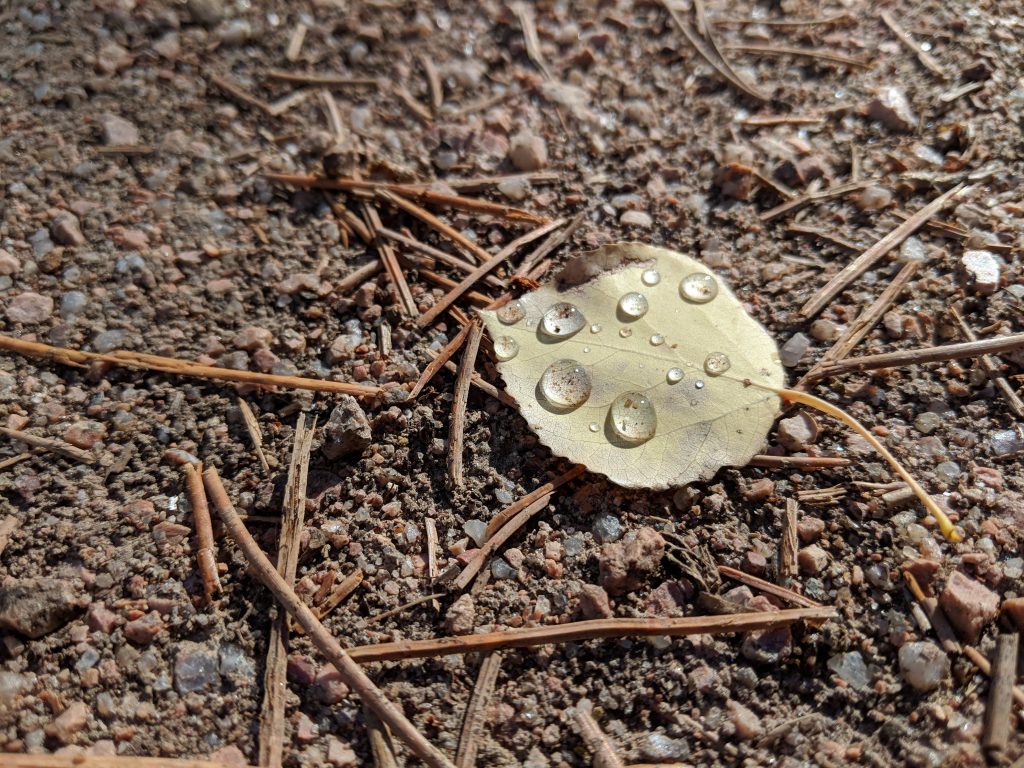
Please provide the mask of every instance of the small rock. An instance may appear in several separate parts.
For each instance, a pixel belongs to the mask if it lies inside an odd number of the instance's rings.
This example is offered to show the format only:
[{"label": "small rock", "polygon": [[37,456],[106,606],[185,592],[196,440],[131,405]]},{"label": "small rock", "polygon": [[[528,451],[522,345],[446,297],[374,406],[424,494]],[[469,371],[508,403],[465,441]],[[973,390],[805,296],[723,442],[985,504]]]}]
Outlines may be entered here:
[{"label": "small rock", "polygon": [[249,41],[253,36],[253,29],[251,24],[247,20],[241,19],[233,19],[221,25],[216,31],[216,37],[223,46],[236,46],[241,45]]},{"label": "small rock", "polygon": [[778,443],[790,451],[799,451],[815,441],[818,435],[817,423],[807,414],[800,413],[792,417],[780,420],[777,432]]},{"label": "small rock", "polygon": [[96,62],[96,68],[99,73],[110,75],[123,70],[132,65],[133,57],[127,49],[113,41],[109,40],[101,46],[97,53]]},{"label": "small rock", "polygon": [[801,571],[809,575],[816,575],[822,572],[828,566],[829,556],[821,547],[813,544],[803,548],[798,552],[797,559]]},{"label": "small rock", "polygon": [[516,202],[520,202],[528,198],[532,190],[531,185],[528,179],[519,177],[515,177],[498,182],[497,188],[500,193],[511,200]]},{"label": "small rock", "polygon": [[976,643],[984,626],[995,618],[999,609],[999,596],[985,586],[959,571],[953,571],[939,597],[940,605],[954,627],[963,640],[969,643]]},{"label": "small rock", "polygon": [[239,331],[235,336],[232,343],[235,348],[248,351],[252,351],[269,346],[274,338],[272,332],[267,329],[256,326],[248,326]]},{"label": "small rock", "polygon": [[463,635],[471,633],[475,624],[475,605],[473,597],[468,594],[462,594],[446,612],[445,623],[446,628],[451,635]]},{"label": "small rock", "polygon": [[289,681],[301,687],[308,687],[315,683],[317,675],[317,669],[316,664],[308,657],[300,654],[294,653],[287,658],[286,676]]},{"label": "small rock", "polygon": [[63,626],[88,604],[88,599],[82,596],[69,581],[62,579],[37,577],[11,580],[0,587],[0,629],[16,632],[31,638],[41,637]]},{"label": "small rock", "polygon": [[54,307],[54,302],[52,298],[33,292],[24,292],[11,299],[6,309],[6,317],[11,323],[28,324],[36,324],[44,322],[51,317]]},{"label": "small rock", "polygon": [[340,674],[332,664],[327,664],[318,671],[316,682],[316,689],[319,700],[328,705],[337,704],[344,700],[348,695],[349,689],[342,679]]},{"label": "small rock", "polygon": [[991,435],[989,441],[990,451],[993,456],[1007,456],[1024,450],[1024,439],[1018,431],[1014,429],[994,431]]},{"label": "small rock", "polygon": [[100,129],[102,142],[107,145],[125,145],[129,146],[138,145],[140,136],[138,128],[131,122],[121,117],[106,112],[98,118],[97,123]]},{"label": "small rock", "polygon": [[841,329],[836,323],[831,320],[823,318],[819,318],[812,322],[809,330],[812,337],[816,340],[822,342],[833,342],[837,340],[841,333]]},{"label": "small rock", "polygon": [[328,459],[336,459],[346,455],[363,452],[370,443],[372,436],[371,428],[366,416],[358,401],[352,395],[341,395],[338,399],[338,404],[333,410],[324,428],[325,438],[322,451]]},{"label": "small rock", "polygon": [[335,768],[358,768],[359,762],[356,754],[350,745],[343,742],[333,736],[328,737],[327,762]]},{"label": "small rock", "polygon": [[832,656],[826,663],[830,670],[855,689],[866,690],[870,682],[870,677],[866,665],[860,652],[851,651]]},{"label": "small rock", "polygon": [[87,623],[91,631],[98,631],[109,635],[121,622],[120,616],[106,608],[102,603],[94,603],[90,607],[86,617]]},{"label": "small rock", "polygon": [[295,729],[295,739],[301,743],[310,743],[316,740],[319,736],[319,729],[305,713],[300,713],[299,719]]},{"label": "small rock", "polygon": [[139,645],[149,645],[162,630],[164,625],[159,612],[151,611],[143,616],[127,623],[123,630],[126,637],[133,642]]},{"label": "small rock", "polygon": [[902,676],[907,683],[917,690],[926,692],[936,689],[950,672],[950,661],[946,653],[938,646],[931,642],[911,642],[903,645],[899,651],[899,662]]},{"label": "small rock", "polygon": [[599,579],[602,587],[611,595],[620,595],[638,588],[644,579],[656,572],[664,554],[665,542],[659,533],[650,527],[641,527],[631,540],[603,545],[599,558]]},{"label": "small rock", "polygon": [[483,520],[477,519],[472,519],[465,522],[462,527],[464,532],[471,538],[477,547],[481,547],[487,539],[487,525]]},{"label": "small rock", "polygon": [[57,740],[63,744],[67,744],[73,741],[75,735],[86,727],[90,710],[84,702],[77,701],[72,703],[56,718],[44,728],[46,735]]},{"label": "small rock", "polygon": [[592,532],[597,542],[602,544],[616,541],[621,538],[623,531],[622,523],[618,517],[609,513],[600,513],[595,518],[592,524]]},{"label": "small rock", "polygon": [[612,617],[613,612],[610,606],[608,594],[601,586],[590,584],[584,584],[579,594],[579,601],[580,609],[585,619],[600,619]]},{"label": "small rock", "polygon": [[746,485],[743,489],[743,496],[746,501],[755,502],[765,501],[773,496],[775,488],[775,482],[769,478],[760,478]]},{"label": "small rock", "polygon": [[887,128],[893,131],[907,132],[913,129],[918,123],[918,119],[911,107],[903,91],[895,86],[887,86],[882,89],[878,95],[868,106],[868,115],[871,119],[879,121]]},{"label": "small rock", "polygon": [[214,651],[195,642],[185,641],[180,644],[174,665],[174,688],[179,693],[188,693],[217,685],[220,681],[218,656]]},{"label": "small rock", "polygon": [[875,185],[867,187],[857,194],[854,198],[855,203],[860,210],[865,211],[877,211],[888,207],[892,201],[892,194],[888,189]]},{"label": "small rock", "polygon": [[[763,665],[775,665],[792,655],[792,633],[789,627],[778,627],[780,628],[752,631],[745,634],[741,648],[742,656],[752,662]],[[763,610],[752,604],[751,609]]]},{"label": "small rock", "polygon": [[763,554],[754,550],[750,550],[744,554],[741,564],[741,569],[745,572],[757,576],[763,575],[767,569],[767,560]]},{"label": "small rock", "polygon": [[63,434],[63,439],[72,445],[85,450],[89,450],[106,435],[106,426],[96,421],[87,420],[78,422],[70,426]]},{"label": "small rock", "polygon": [[0,247],[0,275],[13,275],[18,273],[21,269],[20,261],[14,255]]},{"label": "small rock", "polygon": [[653,227],[653,219],[646,211],[636,210],[627,210],[619,217],[619,223],[625,226],[633,226],[647,228]]},{"label": "small rock", "polygon": [[546,143],[543,138],[528,131],[523,131],[513,137],[511,141],[508,156],[514,167],[519,170],[525,172],[538,171],[547,165],[548,157]]},{"label": "small rock", "polygon": [[798,365],[810,347],[810,339],[802,333],[797,332],[784,343],[780,349],[780,358],[783,365],[787,367],[794,367]]},{"label": "small rock", "polygon": [[805,544],[809,544],[817,540],[823,532],[825,527],[825,523],[822,519],[815,517],[804,517],[799,520],[797,524],[797,535],[801,542]]},{"label": "small rock", "polygon": [[236,745],[226,745],[209,754],[209,761],[226,766],[236,766],[240,768],[245,768],[250,764],[244,753]]},{"label": "small rock", "polygon": [[223,0],[187,0],[186,7],[191,21],[204,26],[211,27],[220,22],[224,17],[225,13]]},{"label": "small rock", "polygon": [[980,295],[991,295],[998,289],[1000,281],[1000,260],[994,253],[984,250],[967,250],[961,258],[960,263],[966,280],[967,286]]},{"label": "small rock", "polygon": [[924,242],[916,237],[910,236],[901,244],[899,254],[899,261],[904,263],[912,261],[924,261],[928,260],[928,249]]},{"label": "small rock", "polygon": [[914,421],[915,428],[921,433],[925,435],[929,435],[936,431],[941,426],[942,420],[939,415],[931,411],[927,411],[918,415]]},{"label": "small rock", "polygon": [[54,240],[59,243],[68,246],[77,246],[81,245],[86,241],[81,231],[78,218],[73,214],[66,211],[62,211],[55,216],[51,223],[51,234]]},{"label": "small rock", "polygon": [[739,739],[746,741],[758,738],[763,735],[764,729],[759,717],[746,707],[735,700],[728,700],[727,707],[730,718]]}]

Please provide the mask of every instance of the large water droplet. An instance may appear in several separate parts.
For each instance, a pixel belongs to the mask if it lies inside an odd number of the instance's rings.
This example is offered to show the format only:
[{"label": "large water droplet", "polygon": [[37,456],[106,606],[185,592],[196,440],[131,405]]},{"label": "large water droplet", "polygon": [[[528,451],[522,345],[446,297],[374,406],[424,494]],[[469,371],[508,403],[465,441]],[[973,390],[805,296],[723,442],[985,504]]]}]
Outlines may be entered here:
[{"label": "large water droplet", "polygon": [[518,300],[513,300],[501,307],[496,312],[496,316],[501,323],[508,325],[512,325],[522,320],[525,315],[525,308],[522,302]]},{"label": "large water droplet", "polygon": [[627,317],[633,319],[638,319],[645,315],[650,307],[647,299],[643,294],[636,292],[628,292],[621,297],[619,301],[618,308],[621,313]]},{"label": "large water droplet", "polygon": [[668,383],[673,384],[680,382],[684,377],[684,370],[678,367],[674,367],[667,370],[666,377]]},{"label": "large water droplet", "polygon": [[590,326],[590,332],[594,334],[600,333],[602,329],[602,325],[595,323]]},{"label": "large water droplet", "polygon": [[592,387],[592,381],[589,371],[577,361],[568,359],[554,361],[542,374],[539,385],[540,391],[544,398],[552,404],[565,408],[576,408],[583,404],[590,395]]},{"label": "large water droplet", "polygon": [[627,392],[616,397],[609,409],[609,415],[612,427],[616,435],[628,442],[635,443],[642,443],[652,438],[655,434],[657,423],[657,416],[653,405],[646,395],[636,392]]},{"label": "large water droplet", "polygon": [[652,334],[649,340],[652,346],[659,346],[665,343],[665,339],[662,334]]},{"label": "large water droplet", "polygon": [[641,276],[641,279],[644,285],[651,286],[657,285],[660,281],[661,277],[659,272],[655,268],[651,268],[644,271]]},{"label": "large water droplet", "polygon": [[551,306],[544,314],[541,321],[542,330],[550,336],[558,338],[568,338],[582,329],[586,322],[584,315],[575,305],[567,302],[560,302]]},{"label": "large water droplet", "polygon": [[704,369],[707,374],[711,376],[718,376],[723,374],[730,368],[731,362],[726,354],[719,352],[713,352],[708,355],[704,362]]},{"label": "large water droplet", "polygon": [[498,361],[507,361],[512,359],[517,355],[520,350],[520,346],[518,342],[510,336],[504,335],[494,339],[493,346],[495,356]]},{"label": "large water droplet", "polygon": [[683,298],[694,303],[707,303],[716,297],[718,292],[717,282],[713,276],[705,273],[693,273],[682,279],[679,287],[680,293]]}]

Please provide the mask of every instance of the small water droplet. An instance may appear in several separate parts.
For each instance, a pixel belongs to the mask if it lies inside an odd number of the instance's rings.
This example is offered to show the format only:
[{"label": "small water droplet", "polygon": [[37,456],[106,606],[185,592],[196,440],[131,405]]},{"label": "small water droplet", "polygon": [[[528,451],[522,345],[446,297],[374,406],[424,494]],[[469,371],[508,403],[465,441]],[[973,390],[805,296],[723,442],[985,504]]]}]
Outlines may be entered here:
[{"label": "small water droplet", "polygon": [[696,399],[691,399],[690,402],[691,407],[696,407],[698,404],[698,400]]},{"label": "small water droplet", "polygon": [[590,332],[594,334],[600,333],[602,329],[602,325],[595,323],[590,325]]},{"label": "small water droplet", "polygon": [[619,335],[623,338],[627,338],[632,335],[632,331],[629,327],[624,327],[619,330]]},{"label": "small water droplet", "polygon": [[494,339],[493,346],[495,357],[500,361],[507,361],[512,359],[517,355],[520,350],[520,346],[518,342],[510,336],[504,335]]},{"label": "small water droplet", "polygon": [[645,315],[649,308],[648,300],[643,294],[636,292],[628,292],[621,297],[619,301],[618,308],[621,313],[627,317],[633,319],[638,319]]},{"label": "small water droplet", "polygon": [[585,353],[589,353],[591,351],[590,347],[583,347],[583,350],[581,350]]},{"label": "small water droplet", "polygon": [[697,380],[694,384],[695,389],[699,390],[703,389],[705,385],[703,380]]},{"label": "small water droplet", "polygon": [[541,393],[551,404],[566,408],[576,408],[583,404],[589,397],[592,387],[592,380],[589,371],[577,361],[568,359],[554,361],[542,374],[539,385]]},{"label": "small water droplet", "polygon": [[702,304],[710,301],[716,297],[718,292],[718,284],[712,275],[704,273],[693,273],[682,279],[679,289],[683,298],[694,303]]},{"label": "small water droplet", "polygon": [[711,376],[718,376],[723,374],[730,368],[731,362],[726,354],[719,352],[713,352],[708,355],[704,362],[704,369],[707,374]]},{"label": "small water droplet", "polygon": [[612,427],[617,436],[630,443],[641,443],[651,439],[655,434],[657,423],[657,416],[653,405],[646,395],[636,392],[628,392],[617,396],[608,409]]},{"label": "small water droplet", "polygon": [[512,325],[522,320],[525,316],[525,308],[522,302],[518,300],[514,300],[497,309],[496,315],[499,321],[506,325]]},{"label": "small water droplet", "polygon": [[589,430],[593,433],[599,432],[600,428],[599,424],[595,422],[591,422],[589,425]]},{"label": "small water droplet", "polygon": [[651,268],[644,271],[641,276],[641,279],[644,285],[651,286],[657,285],[660,281],[661,277],[659,272],[655,268]]},{"label": "small water droplet", "polygon": [[665,340],[664,336],[660,334],[652,334],[649,340],[651,345],[655,346],[659,346],[663,344]]},{"label": "small water droplet", "polygon": [[666,377],[668,383],[673,384],[680,382],[684,377],[684,371],[680,368],[674,367],[667,370]]},{"label": "small water droplet", "polygon": [[560,302],[551,306],[544,314],[541,321],[543,331],[550,336],[558,338],[567,338],[573,335],[583,328],[586,322],[584,315],[575,305],[567,302]]}]

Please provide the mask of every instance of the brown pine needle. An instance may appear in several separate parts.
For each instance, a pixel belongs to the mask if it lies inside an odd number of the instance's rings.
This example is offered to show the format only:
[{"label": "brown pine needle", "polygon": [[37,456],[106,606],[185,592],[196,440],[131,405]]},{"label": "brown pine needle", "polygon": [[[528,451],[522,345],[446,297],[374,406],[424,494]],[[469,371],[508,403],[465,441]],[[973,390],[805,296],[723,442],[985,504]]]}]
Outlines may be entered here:
[{"label": "brown pine needle", "polygon": [[443,89],[443,81],[431,57],[425,53],[418,57],[427,80],[430,97],[432,111],[436,115],[443,103],[444,96]]},{"label": "brown pine needle", "polygon": [[[1001,370],[999,364],[990,356],[985,354],[980,356],[982,366],[1018,418],[1024,418],[1024,402],[1020,398]],[[963,335],[971,342],[977,342],[976,335],[955,307],[951,307],[950,312],[960,328]]]},{"label": "brown pine needle", "polygon": [[845,458],[837,457],[790,456],[755,455],[748,464],[749,466],[780,469],[797,468],[804,470],[810,470],[843,467],[850,465],[851,461]]},{"label": "brown pine needle", "polygon": [[745,26],[749,25],[790,27],[840,24],[853,21],[854,17],[848,13],[842,13],[824,17],[801,19],[776,19],[746,18],[715,18],[710,21],[715,25],[732,25]]},{"label": "brown pine needle", "polygon": [[383,390],[379,387],[291,376],[268,374],[209,366],[185,360],[120,350],[107,353],[97,353],[27,341],[0,334],[0,350],[17,353],[25,357],[50,360],[60,364],[80,367],[87,363],[102,362],[129,368],[156,371],[177,375],[244,384],[261,387],[274,387],[334,393],[349,394],[358,397],[370,397],[378,395]]},{"label": "brown pine needle", "polygon": [[410,399],[415,399],[436,374],[462,346],[471,326],[467,324],[461,328],[457,335],[449,341],[426,367],[410,393]]},{"label": "brown pine needle", "polygon": [[363,202],[362,207],[366,224],[371,234],[382,263],[399,298],[399,306],[404,315],[412,317],[419,315],[419,311],[415,300],[412,295],[402,269],[393,248],[384,239],[377,236],[377,230],[382,225],[380,217],[375,206],[368,202]]},{"label": "brown pine needle", "polygon": [[985,710],[984,728],[982,736],[982,746],[990,752],[1002,753],[1007,747],[1011,729],[1014,684],[1017,677],[1019,634],[1014,632],[999,634],[994,660],[991,666],[991,684]]},{"label": "brown pine needle", "polygon": [[[458,286],[458,282],[452,279],[431,270],[420,267],[418,275],[427,281],[444,288],[450,290],[454,289]],[[464,297],[469,303],[478,308],[487,308],[492,302],[491,298],[475,290],[470,290],[465,292]]]},{"label": "brown pine needle", "polygon": [[593,754],[592,768],[625,768],[625,764],[616,752],[608,737],[603,732],[590,712],[589,702],[580,702],[577,706],[572,708],[573,716],[583,740]]},{"label": "brown pine needle", "polygon": [[772,127],[782,125],[819,125],[824,124],[826,118],[811,116],[787,115],[765,115],[761,116],[752,116],[741,119],[740,124],[746,127]]},{"label": "brown pine needle", "polygon": [[553,76],[543,56],[532,9],[526,2],[517,2],[511,7],[520,24],[523,34],[526,51],[529,58],[541,72],[547,80],[554,80]]},{"label": "brown pine needle", "polygon": [[364,78],[304,72],[293,72],[276,69],[270,69],[264,73],[264,79],[295,84],[327,86],[331,87],[364,86],[379,87],[379,81],[375,78]]},{"label": "brown pine needle", "polygon": [[[470,273],[475,269],[476,265],[420,241],[412,237],[385,227],[378,228],[378,234],[391,240],[404,245],[423,254],[433,258],[439,262],[465,273]],[[502,287],[502,281],[489,275],[484,278],[485,282],[496,287]]]},{"label": "brown pine needle", "polygon": [[570,239],[586,218],[586,211],[581,211],[570,221],[566,227],[550,234],[538,247],[525,257],[514,273],[518,277],[523,277],[529,274],[533,267],[560,247]]},{"label": "brown pine needle", "polygon": [[578,464],[549,482],[545,483],[514,502],[495,515],[488,524],[485,530],[486,538],[491,538],[512,518],[539,499],[550,494],[566,483],[575,479],[586,471],[585,465]]},{"label": "brown pine needle", "polygon": [[794,577],[798,575],[798,568],[797,555],[799,547],[798,538],[798,516],[799,508],[795,499],[787,497],[784,515],[783,531],[779,549],[779,578],[781,585],[785,586]]},{"label": "brown pine needle", "polygon": [[197,553],[197,564],[204,587],[205,596],[208,603],[212,602],[214,595],[222,590],[217,569],[216,554],[208,502],[200,474],[201,468],[197,469],[192,463],[185,463],[184,468],[186,479],[186,489],[192,513],[196,539]]},{"label": "brown pine needle", "polygon": [[753,54],[775,56],[791,56],[824,61],[862,69],[870,69],[871,64],[862,60],[823,49],[787,46],[777,46],[746,44],[732,44],[726,46],[726,50]]},{"label": "brown pine needle", "polygon": [[522,510],[493,536],[487,539],[483,545],[477,550],[456,579],[453,584],[454,589],[460,591],[466,588],[478,574],[493,552],[504,544],[536,514],[546,508],[553,494],[550,492],[538,498]]},{"label": "brown pine needle", "polygon": [[896,20],[888,10],[883,10],[880,14],[881,19],[906,48],[912,52],[923,66],[941,79],[945,80],[947,75],[937,60],[921,47],[912,37]]},{"label": "brown pine needle", "polygon": [[938,197],[915,213],[866,250],[828,282],[821,290],[800,309],[801,314],[809,318],[817,314],[840,293],[883,257],[922,227],[927,220],[939,212],[953,200],[966,194],[971,188],[961,183]]},{"label": "brown pine needle", "polygon": [[405,612],[410,609],[446,596],[446,593],[440,592],[421,596],[399,606],[377,614],[366,619],[367,626],[384,621],[387,619]]},{"label": "brown pine needle", "polygon": [[441,235],[454,243],[473,256],[476,262],[485,262],[490,258],[490,254],[477,244],[420,206],[390,191],[384,190],[377,190],[377,196],[417,218],[422,222],[436,231]]},{"label": "brown pine needle", "polygon": [[417,119],[428,125],[432,122],[433,116],[431,110],[419,101],[403,86],[399,86],[394,89],[394,93]]},{"label": "brown pine needle", "polygon": [[[124,756],[114,756],[74,752],[69,754],[0,754],[0,767],[5,768],[229,768],[228,764],[204,759],[184,758]],[[235,764],[232,768],[251,768]]]},{"label": "brown pine needle", "polygon": [[428,765],[437,768],[454,768],[453,764],[438,750],[432,746],[405,716],[380,690],[299,598],[270,562],[240,520],[215,469],[209,468],[202,474],[208,493],[229,534],[249,562],[251,571],[272,593],[281,606],[303,626],[312,642],[334,666],[343,680],[383,722],[387,724],[402,742]]},{"label": "brown pine needle", "polygon": [[13,439],[32,447],[59,454],[67,458],[87,464],[92,464],[95,460],[94,456],[88,451],[78,448],[62,440],[41,437],[20,430],[16,430],[0,426],[0,435]]},{"label": "brown pine needle", "polygon": [[491,651],[502,649],[578,642],[595,639],[658,636],[689,636],[697,634],[727,634],[778,628],[802,621],[820,624],[834,617],[835,611],[830,607],[788,609],[769,612],[743,612],[729,615],[674,618],[623,618],[605,619],[423,640],[409,640],[355,647],[348,650],[349,658],[362,664],[385,661],[402,661],[410,659]]},{"label": "brown pine needle", "polygon": [[479,319],[474,319],[468,326],[464,351],[460,363],[453,401],[451,420],[447,445],[449,480],[454,487],[461,487],[463,483],[463,449],[466,412],[470,387],[483,330]]},{"label": "brown pine needle", "polygon": [[809,205],[849,194],[871,185],[870,181],[859,180],[835,185],[827,189],[807,194],[803,196],[783,203],[759,214],[760,221],[770,222],[782,217],[801,210]]},{"label": "brown pine needle", "polygon": [[270,470],[269,464],[263,451],[262,444],[262,435],[258,421],[250,406],[243,398],[239,397],[237,401],[247,431],[264,473],[268,474]]},{"label": "brown pine needle", "polygon": [[718,565],[718,571],[721,576],[730,578],[760,591],[801,607],[812,608],[821,608],[821,604],[813,600],[791,590],[764,580],[728,566]]},{"label": "brown pine needle", "polygon": [[[340,584],[333,586],[329,595],[321,603],[313,605],[312,612],[319,621],[328,615],[359,587],[363,580],[364,575],[361,569],[357,568],[354,572],[345,577]],[[295,633],[301,635],[306,631],[294,620],[290,629]]]},{"label": "brown pine needle", "polygon": [[[500,390],[492,384],[483,379],[479,374],[474,373],[471,381],[472,385],[501,403],[514,409],[518,409],[518,403],[509,395],[504,390]],[[454,373],[458,374],[458,368],[453,362],[449,360],[444,367]],[[428,350],[428,354],[436,358],[439,354]]]},{"label": "brown pine needle", "polygon": [[487,716],[487,712],[500,669],[502,658],[501,653],[488,653],[481,663],[476,682],[464,715],[455,761],[457,768],[473,768],[476,764],[479,736]]},{"label": "brown pine needle", "polygon": [[212,75],[208,78],[210,83],[240,104],[257,110],[271,116],[271,105],[264,100],[255,96],[236,82],[226,77],[218,75]]}]

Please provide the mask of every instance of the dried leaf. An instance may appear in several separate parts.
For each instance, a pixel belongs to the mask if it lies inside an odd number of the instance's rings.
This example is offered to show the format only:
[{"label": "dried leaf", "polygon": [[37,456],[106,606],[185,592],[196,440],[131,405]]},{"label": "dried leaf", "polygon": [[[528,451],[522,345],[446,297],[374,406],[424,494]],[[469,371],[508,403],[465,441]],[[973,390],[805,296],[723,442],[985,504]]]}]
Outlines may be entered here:
[{"label": "dried leaf", "polygon": [[569,263],[555,285],[546,285],[497,310],[482,312],[508,392],[517,400],[523,415],[551,451],[603,474],[620,486],[662,489],[710,477],[723,465],[743,465],[760,450],[778,412],[784,376],[775,342],[747,312],[720,279],[699,262],[670,250],[632,243],[604,246]]}]

